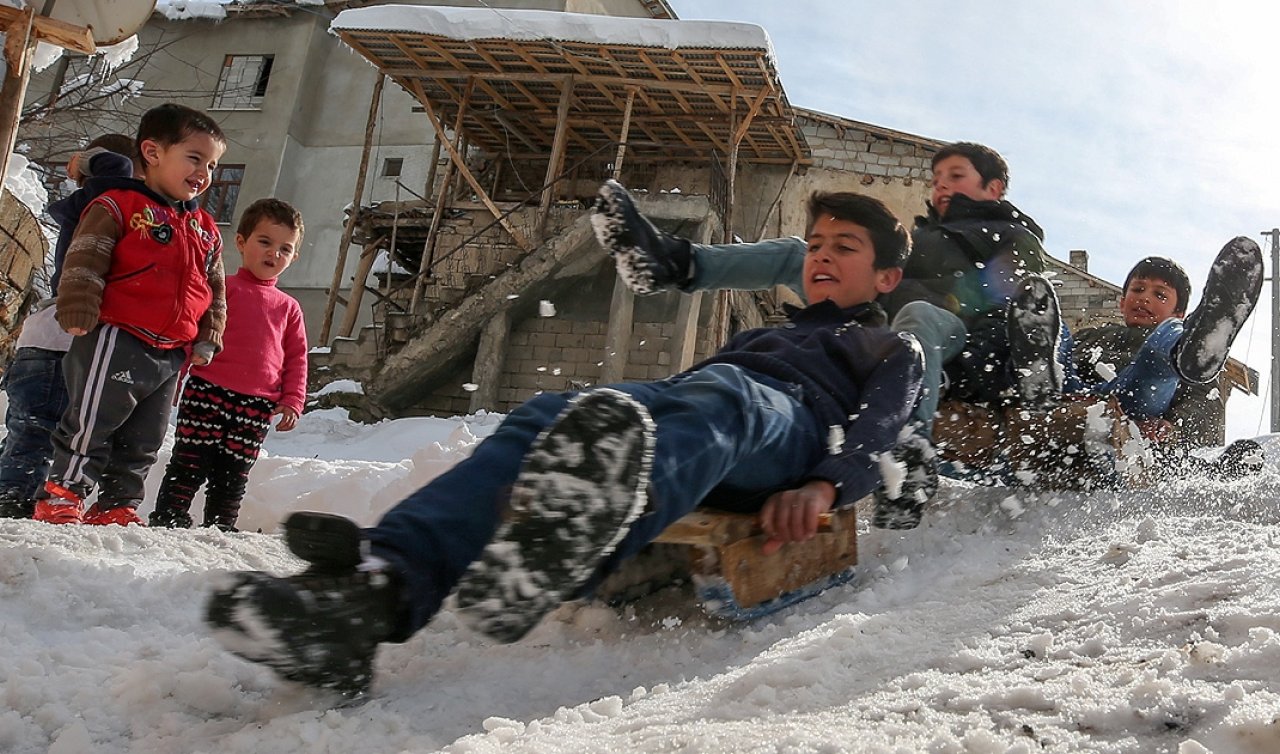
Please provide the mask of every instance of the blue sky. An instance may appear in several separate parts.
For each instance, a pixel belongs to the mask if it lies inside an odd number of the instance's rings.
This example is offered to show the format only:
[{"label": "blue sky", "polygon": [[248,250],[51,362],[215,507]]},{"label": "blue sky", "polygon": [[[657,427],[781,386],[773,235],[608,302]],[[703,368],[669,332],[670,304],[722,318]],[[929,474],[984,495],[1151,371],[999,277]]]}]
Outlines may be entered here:
[{"label": "blue sky", "polygon": [[[1011,164],[1010,200],[1045,227],[1049,252],[1064,260],[1071,249],[1088,249],[1091,273],[1119,282],[1137,259],[1153,254],[1173,257],[1187,267],[1197,294],[1214,254],[1232,236],[1247,235],[1260,243],[1269,260],[1271,245],[1259,233],[1280,224],[1280,53],[1274,43],[1280,10],[1264,3],[1127,0],[1039,0],[1035,2],[931,0],[890,3],[853,0],[669,0],[681,19],[741,20],[763,26],[772,39],[783,84],[793,104],[946,141],[978,141],[997,148]],[[1232,353],[1259,371],[1266,391],[1270,368],[1270,285]],[[1268,432],[1267,400],[1236,393],[1228,404],[1228,439]]]}]

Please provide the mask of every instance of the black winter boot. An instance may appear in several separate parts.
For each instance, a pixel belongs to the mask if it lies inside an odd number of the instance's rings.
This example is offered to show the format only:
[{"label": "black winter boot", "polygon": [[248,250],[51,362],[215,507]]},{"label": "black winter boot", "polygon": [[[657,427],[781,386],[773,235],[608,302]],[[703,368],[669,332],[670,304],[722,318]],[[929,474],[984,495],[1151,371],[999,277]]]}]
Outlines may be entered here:
[{"label": "black winter boot", "polygon": [[[925,505],[936,494],[939,484],[936,451],[929,437],[909,426],[899,437],[899,444],[890,451],[889,463],[893,471],[885,474],[886,478],[892,473],[901,475],[896,484],[881,484],[873,493],[875,504],[873,527],[885,529],[911,529],[919,525]],[[880,462],[885,468],[885,458]]]},{"label": "black winter boot", "polygon": [[378,644],[391,638],[397,629],[400,609],[400,585],[394,573],[384,567],[333,573],[306,572],[282,579],[262,572],[229,573],[215,588],[209,600],[205,616],[215,638],[230,652],[251,661],[266,665],[286,679],[319,688],[334,690],[348,697],[358,697],[368,691],[373,679],[373,662]]},{"label": "black winter boot", "polygon": [[1007,327],[1009,346],[1009,362],[1017,398],[1026,406],[1033,408],[1047,408],[1055,404],[1061,396],[1064,380],[1064,370],[1058,359],[1058,349],[1061,338],[1061,317],[1058,299],[1050,282],[1040,275],[1030,274],[1021,280],[1008,308]]},{"label": "black winter boot", "polygon": [[598,241],[613,257],[619,274],[627,286],[638,295],[647,295],[671,288],[683,287],[691,281],[693,274],[693,257],[690,241],[667,234],[658,229],[638,211],[631,196],[621,184],[610,179],[600,188],[591,221]]},{"label": "black winter boot", "polygon": [[1208,383],[1216,378],[1226,362],[1230,346],[1254,308],[1260,295],[1264,274],[1262,251],[1256,243],[1245,237],[1237,237],[1222,248],[1211,267],[1199,305],[1184,321],[1184,333],[1174,348],[1173,361],[1176,370],[1182,378],[1195,383]]}]

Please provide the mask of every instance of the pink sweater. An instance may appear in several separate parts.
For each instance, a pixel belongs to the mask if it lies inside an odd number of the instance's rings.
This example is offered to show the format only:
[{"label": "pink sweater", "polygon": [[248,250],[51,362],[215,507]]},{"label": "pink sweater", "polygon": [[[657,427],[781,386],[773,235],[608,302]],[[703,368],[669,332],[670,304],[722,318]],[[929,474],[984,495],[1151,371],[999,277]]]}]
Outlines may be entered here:
[{"label": "pink sweater", "polygon": [[297,301],[277,288],[275,280],[262,281],[244,268],[226,279],[227,321],[223,337],[223,348],[209,365],[191,367],[192,374],[234,392],[264,398],[301,412],[306,392],[308,347],[302,311]]}]

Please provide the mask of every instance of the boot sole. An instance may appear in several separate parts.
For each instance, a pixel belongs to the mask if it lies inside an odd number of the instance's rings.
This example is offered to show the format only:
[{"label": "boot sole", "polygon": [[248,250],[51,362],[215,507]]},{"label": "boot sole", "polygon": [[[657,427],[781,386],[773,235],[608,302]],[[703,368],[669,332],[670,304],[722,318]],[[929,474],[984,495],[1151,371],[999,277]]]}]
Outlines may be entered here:
[{"label": "boot sole", "polygon": [[535,441],[511,492],[510,518],[500,525],[494,539],[458,583],[458,616],[475,630],[505,644],[516,641],[529,632],[543,616],[567,600],[575,598],[607,556],[612,553],[644,508],[654,441],[654,426],[644,407],[622,392],[602,389],[579,395]]},{"label": "boot sole", "polygon": [[1262,287],[1264,272],[1262,252],[1256,243],[1246,237],[1239,237],[1229,242],[1219,253],[1213,264],[1199,305],[1186,321],[1186,326],[1178,347],[1175,360],[1176,371],[1186,380],[1200,384],[1208,383],[1215,379],[1225,364],[1231,344],[1256,305]]},{"label": "boot sole", "polygon": [[317,512],[304,511],[291,514],[284,523],[284,539],[287,547],[293,554],[321,570],[330,571],[347,571],[355,568],[363,561],[362,544],[364,537],[361,529],[354,521],[341,516]]}]

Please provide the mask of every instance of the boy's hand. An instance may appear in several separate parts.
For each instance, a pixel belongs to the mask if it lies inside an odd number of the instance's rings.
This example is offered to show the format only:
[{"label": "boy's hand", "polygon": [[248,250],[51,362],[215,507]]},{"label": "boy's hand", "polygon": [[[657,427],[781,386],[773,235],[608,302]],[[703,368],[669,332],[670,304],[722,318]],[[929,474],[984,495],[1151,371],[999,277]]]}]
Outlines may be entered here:
[{"label": "boy's hand", "polygon": [[1175,440],[1176,428],[1169,422],[1159,417],[1153,417],[1136,421],[1142,436],[1149,441],[1160,443],[1169,442]]},{"label": "boy's hand", "polygon": [[203,366],[209,364],[212,360],[216,353],[216,348],[212,343],[205,341],[197,342],[192,348],[191,355],[191,363],[196,366]]},{"label": "boy's hand", "polygon": [[833,483],[823,480],[812,480],[801,487],[776,493],[770,496],[761,510],[761,525],[768,538],[763,547],[763,554],[769,555],[777,551],[784,543],[809,540],[818,530],[820,514],[829,511],[837,498],[837,491]]},{"label": "boy's hand", "polygon": [[87,330],[83,328],[75,327],[67,328],[64,331],[73,336],[82,336],[87,334]]},{"label": "boy's hand", "polygon": [[201,366],[207,365],[210,363],[211,359],[204,354],[197,351],[193,351],[191,358],[192,365]]},{"label": "boy's hand", "polygon": [[289,431],[295,428],[299,419],[299,412],[289,407],[282,405],[277,405],[271,414],[281,416],[276,428],[277,430],[283,432]]}]

